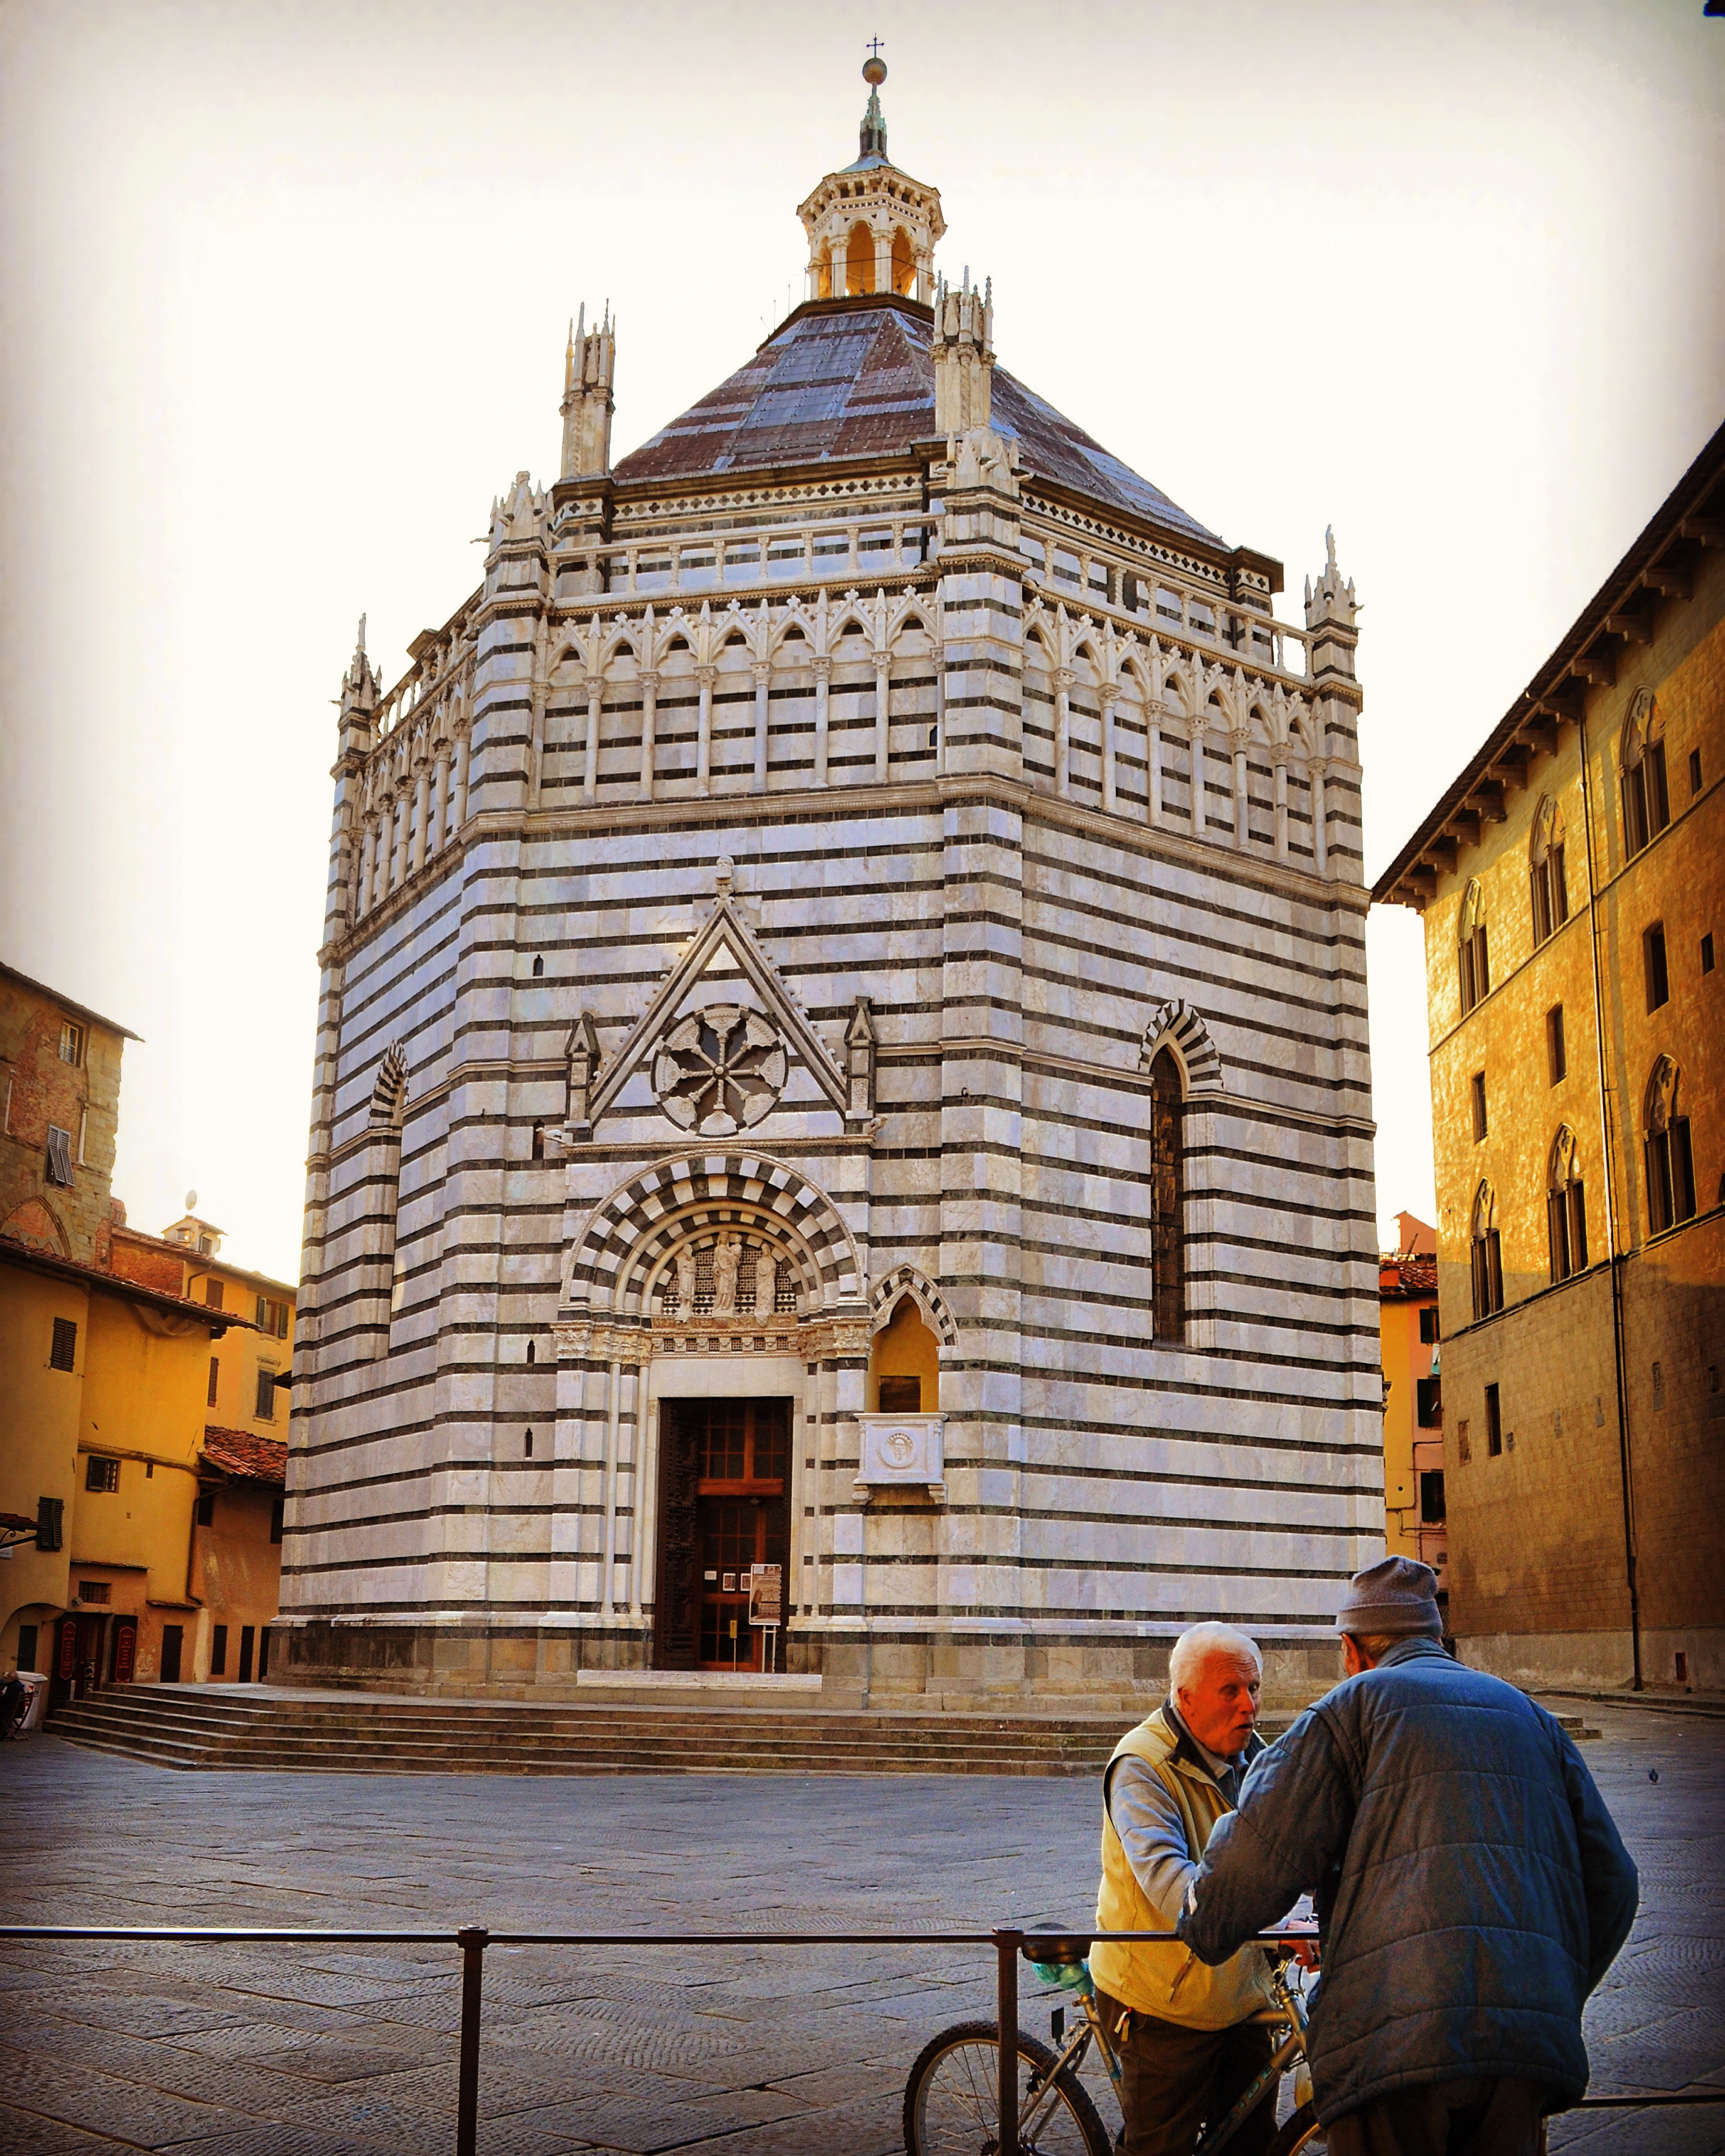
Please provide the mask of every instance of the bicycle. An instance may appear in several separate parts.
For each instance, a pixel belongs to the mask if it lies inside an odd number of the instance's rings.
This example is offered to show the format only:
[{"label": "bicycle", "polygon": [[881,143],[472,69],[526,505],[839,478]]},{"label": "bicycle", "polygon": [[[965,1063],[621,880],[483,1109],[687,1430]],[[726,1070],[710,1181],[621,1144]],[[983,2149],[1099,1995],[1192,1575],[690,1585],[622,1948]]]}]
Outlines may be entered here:
[{"label": "bicycle", "polygon": [[[1022,2156],[1115,2156],[1124,2138],[1112,2138],[1078,2072],[1093,2043],[1119,2100],[1122,2063],[1100,2010],[1087,1964],[1089,1939],[1050,1934],[1024,1943],[1023,1954],[1046,1980],[1076,1994],[1076,2025],[1066,2034],[1067,2007],[1055,2006],[1050,2020],[1055,2048],[1022,2031],[1018,2039],[1019,2143]],[[994,2156],[999,2146],[999,2030],[993,2020],[957,2023],[930,2041],[913,2064],[905,2094],[903,2116],[906,2156]],[[1276,2004],[1260,2017],[1283,2031],[1267,2064],[1223,2119],[1206,2127],[1194,2156],[1217,2156],[1260,2102],[1273,2097],[1286,2073],[1296,2073],[1295,2108],[1273,2143],[1269,2156],[1322,2156],[1328,2138],[1313,2109],[1305,2063],[1306,2007],[1291,1968],[1298,1948],[1312,1943],[1307,1935],[1283,1933],[1270,1942]]]}]

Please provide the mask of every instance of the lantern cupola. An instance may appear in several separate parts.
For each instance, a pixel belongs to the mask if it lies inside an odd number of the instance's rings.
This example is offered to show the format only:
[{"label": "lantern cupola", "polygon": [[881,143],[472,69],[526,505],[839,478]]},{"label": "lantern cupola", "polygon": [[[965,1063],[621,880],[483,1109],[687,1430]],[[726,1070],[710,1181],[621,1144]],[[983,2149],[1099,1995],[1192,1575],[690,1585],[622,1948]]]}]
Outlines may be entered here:
[{"label": "lantern cupola", "polygon": [[878,93],[887,70],[875,49],[862,69],[870,91],[860,127],[859,157],[852,165],[826,176],[798,209],[809,239],[808,297],[832,299],[891,292],[930,305],[934,296],[933,249],[945,231],[937,190],[906,175],[888,159],[886,126]]}]

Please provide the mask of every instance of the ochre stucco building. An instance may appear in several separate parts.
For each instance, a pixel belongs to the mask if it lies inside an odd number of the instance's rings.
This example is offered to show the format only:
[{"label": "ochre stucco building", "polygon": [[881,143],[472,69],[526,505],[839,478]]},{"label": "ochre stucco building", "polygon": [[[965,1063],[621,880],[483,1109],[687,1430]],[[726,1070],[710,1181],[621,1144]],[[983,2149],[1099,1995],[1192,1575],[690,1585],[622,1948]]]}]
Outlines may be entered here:
[{"label": "ochre stucco building", "polygon": [[1447,1601],[1447,1553],[1435,1229],[1406,1212],[1398,1214],[1398,1248],[1380,1256],[1380,1331],[1384,1379],[1385,1532],[1388,1551],[1430,1563],[1439,1575],[1440,1605]]},{"label": "ochre stucco building", "polygon": [[1717,963],[1725,912],[1725,429],[1710,442],[1552,655],[1378,882],[1376,899],[1416,906],[1425,918],[1436,1166],[1451,1622],[1466,1658],[1527,1683],[1725,1687],[1725,977]]},{"label": "ochre stucco building", "polygon": [[218,1231],[155,1239],[130,1229],[111,1188],[123,1043],[136,1035],[8,968],[0,971],[0,1666],[36,1669],[53,1676],[51,1705],[111,1684],[264,1676],[279,1583],[286,1400],[275,1373],[286,1371],[292,1291],[221,1262]]}]

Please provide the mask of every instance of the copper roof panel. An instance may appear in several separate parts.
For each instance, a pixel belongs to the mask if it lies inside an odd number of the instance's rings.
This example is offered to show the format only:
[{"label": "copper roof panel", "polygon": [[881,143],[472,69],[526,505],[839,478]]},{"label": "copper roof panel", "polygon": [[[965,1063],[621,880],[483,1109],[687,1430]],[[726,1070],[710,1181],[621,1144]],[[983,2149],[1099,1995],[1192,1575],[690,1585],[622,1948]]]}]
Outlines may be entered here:
[{"label": "copper roof panel", "polygon": [[[798,313],[743,367],[617,465],[619,482],[694,478],[721,471],[904,455],[936,433],[928,321],[882,299],[855,302],[834,311]],[[993,418],[998,432],[1018,439],[1024,471],[1094,500],[1215,545],[1215,536],[1001,367],[993,375]]]}]

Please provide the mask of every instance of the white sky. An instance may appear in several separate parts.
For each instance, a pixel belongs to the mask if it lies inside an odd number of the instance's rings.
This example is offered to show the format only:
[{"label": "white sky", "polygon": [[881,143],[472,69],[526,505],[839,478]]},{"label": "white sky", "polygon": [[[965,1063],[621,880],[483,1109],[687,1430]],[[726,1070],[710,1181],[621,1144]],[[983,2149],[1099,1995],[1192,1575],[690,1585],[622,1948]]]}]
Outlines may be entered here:
[{"label": "white sky", "polygon": [[[1158,5],[668,4],[507,0],[475,6],[40,0],[0,15],[0,955],[146,1036],[126,1054],[116,1186],[136,1224],[159,1230],[194,1184],[238,1261],[295,1277],[337,685],[362,608],[387,680],[476,583],[489,502],[520,466],[554,476],[564,326],[582,299],[619,314],[618,454],[740,365],[800,290],[802,195],[855,153],[864,41],[885,40],[891,153],[944,197],[943,267],[993,275],[1002,362],[1214,529],[1285,561],[1291,618],[1330,521],[1362,599],[1368,864],[1373,875],[1514,697],[1725,413],[1725,21],[1703,22],[1700,0],[1165,2]],[[1394,910],[1370,927],[1379,1203],[1434,1216],[1419,926]]]}]

